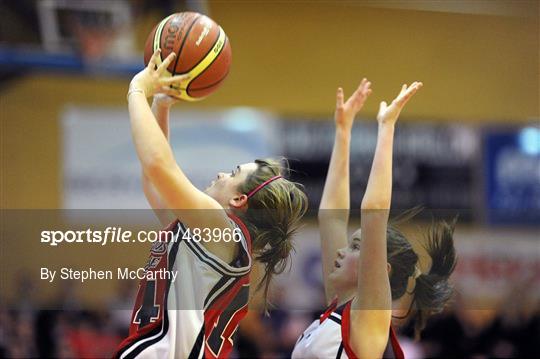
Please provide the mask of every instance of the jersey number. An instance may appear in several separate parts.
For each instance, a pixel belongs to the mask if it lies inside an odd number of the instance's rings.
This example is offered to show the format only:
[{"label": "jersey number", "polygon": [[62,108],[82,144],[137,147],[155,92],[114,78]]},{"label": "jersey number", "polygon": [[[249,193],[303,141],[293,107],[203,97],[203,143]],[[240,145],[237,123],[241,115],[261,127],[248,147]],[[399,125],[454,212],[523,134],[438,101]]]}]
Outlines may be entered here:
[{"label": "jersey number", "polygon": [[239,320],[235,317],[246,305],[249,295],[249,286],[243,286],[236,297],[219,317],[217,320],[211,333],[207,340],[207,346],[217,358],[218,357],[225,341],[228,340],[231,346],[233,345],[231,338],[237,329]]},{"label": "jersey number", "polygon": [[133,323],[139,325],[139,327],[143,327],[150,323],[152,323],[159,318],[161,306],[156,303],[156,279],[152,280],[147,280],[144,292],[143,301],[141,307],[137,311],[134,317]]}]

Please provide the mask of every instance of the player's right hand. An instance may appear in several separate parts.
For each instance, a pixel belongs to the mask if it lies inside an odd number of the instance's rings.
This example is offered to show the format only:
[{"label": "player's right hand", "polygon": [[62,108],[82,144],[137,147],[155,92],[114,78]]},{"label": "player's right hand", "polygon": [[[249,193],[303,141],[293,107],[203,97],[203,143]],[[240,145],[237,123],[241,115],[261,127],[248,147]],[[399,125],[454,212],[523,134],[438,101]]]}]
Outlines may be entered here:
[{"label": "player's right hand", "polygon": [[171,53],[158,67],[157,64],[160,54],[160,50],[158,48],[154,53],[145,69],[135,75],[130,84],[130,91],[135,89],[143,91],[146,97],[150,97],[158,93],[164,93],[171,96],[175,96],[178,92],[170,86],[180,87],[180,83],[190,78],[188,74],[172,76],[166,71],[167,68],[175,58],[177,54]]},{"label": "player's right hand", "polygon": [[366,78],[364,78],[354,93],[344,103],[344,97],[343,90],[341,87],[337,89],[336,100],[335,121],[338,128],[350,131],[353,124],[354,118],[363,106],[367,98],[372,92],[370,88],[371,84]]},{"label": "player's right hand", "polygon": [[380,104],[379,111],[377,116],[377,120],[379,125],[388,124],[393,125],[397,120],[401,111],[405,105],[416,92],[423,86],[422,82],[413,82],[409,87],[404,83],[400,92],[396,98],[392,102],[389,107],[385,101],[383,101]]}]

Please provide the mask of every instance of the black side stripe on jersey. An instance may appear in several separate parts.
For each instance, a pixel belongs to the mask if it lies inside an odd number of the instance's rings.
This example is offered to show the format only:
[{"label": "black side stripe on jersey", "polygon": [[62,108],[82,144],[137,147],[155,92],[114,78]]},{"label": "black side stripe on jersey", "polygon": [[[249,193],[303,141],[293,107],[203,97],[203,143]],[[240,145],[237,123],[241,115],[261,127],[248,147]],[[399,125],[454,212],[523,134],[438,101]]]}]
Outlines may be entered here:
[{"label": "black side stripe on jersey", "polygon": [[239,268],[233,268],[236,270],[229,269],[224,266],[215,259],[210,256],[207,251],[202,248],[200,244],[194,241],[184,240],[184,241],[192,253],[196,255],[198,259],[207,264],[212,268],[222,275],[231,276],[242,276],[248,273],[251,269],[251,265],[245,267]]},{"label": "black side stripe on jersey", "polygon": [[166,333],[168,329],[168,319],[164,313],[164,320],[162,321],[162,325],[157,327],[153,330],[146,334],[147,335],[142,336],[136,340],[120,350],[114,358],[119,358],[126,359],[135,358],[136,354],[132,352],[125,354],[130,349],[143,342],[146,340],[152,339],[155,335],[161,336],[162,333]]},{"label": "black side stripe on jersey", "polygon": [[186,231],[185,227],[179,221],[179,241],[183,241],[193,254],[201,261],[209,266],[217,272],[223,276],[227,276],[229,275],[216,266],[219,263],[217,263],[211,259],[205,259],[204,252],[201,254],[194,245],[194,242],[184,239],[184,234]]},{"label": "black side stripe on jersey", "polygon": [[194,345],[188,357],[188,359],[198,359],[203,349],[204,339],[205,330],[205,326],[203,325],[198,335]]},{"label": "black side stripe on jersey", "polygon": [[224,276],[230,277],[231,276],[238,276],[238,274],[233,275],[228,272],[223,271],[220,267],[218,267],[214,261],[212,259],[207,257],[196,249],[196,247],[189,241],[185,241],[186,244],[192,253],[202,262],[208,265],[209,266],[221,275]]},{"label": "black side stripe on jersey", "polygon": [[343,341],[341,341],[339,348],[337,352],[336,359],[340,359],[342,355],[343,350],[344,348]]},{"label": "black side stripe on jersey", "polygon": [[[124,348],[118,353],[118,356],[123,359],[135,358],[139,354],[145,349],[163,339],[167,333],[169,328],[167,305],[168,294],[170,289],[171,281],[168,281],[164,297],[164,305],[163,318],[161,327],[156,327],[156,328]],[[179,245],[179,241],[176,241],[169,253],[168,260],[169,270],[172,272]],[[127,351],[128,353],[124,355]]]},{"label": "black side stripe on jersey", "polygon": [[[248,252],[249,263],[247,266],[239,268],[236,267],[226,266],[221,263],[218,258],[213,256],[197,241],[192,241],[186,240],[186,244],[190,244],[190,248],[197,250],[200,254],[212,262],[221,269],[221,272],[234,276],[235,275],[241,275],[245,274],[250,271],[251,263],[251,256]],[[248,251],[246,247],[246,241],[245,237],[241,231],[242,235],[241,245],[244,251]],[[182,239],[187,230],[183,224],[179,222],[182,230]],[[231,220],[231,224],[240,229],[236,223]]]},{"label": "black side stripe on jersey", "polygon": [[213,303],[216,298],[218,298],[221,293],[229,289],[228,288],[233,286],[236,281],[234,277],[223,276],[214,286],[210,291],[205,299],[203,307],[206,309]]},{"label": "black side stripe on jersey", "polygon": [[334,322],[340,325],[341,325],[341,319],[339,319],[331,315],[331,316],[327,318]]},{"label": "black side stripe on jersey", "polygon": [[[224,281],[225,283],[222,287],[218,287],[216,283],[216,286],[212,290],[216,289],[215,294],[211,295],[210,294],[206,297],[205,302],[204,308],[205,310],[210,307],[219,299],[222,294],[226,292],[237,284],[237,282],[241,280],[244,277],[229,277],[228,280]],[[226,278],[224,277],[224,279],[228,279]]]}]

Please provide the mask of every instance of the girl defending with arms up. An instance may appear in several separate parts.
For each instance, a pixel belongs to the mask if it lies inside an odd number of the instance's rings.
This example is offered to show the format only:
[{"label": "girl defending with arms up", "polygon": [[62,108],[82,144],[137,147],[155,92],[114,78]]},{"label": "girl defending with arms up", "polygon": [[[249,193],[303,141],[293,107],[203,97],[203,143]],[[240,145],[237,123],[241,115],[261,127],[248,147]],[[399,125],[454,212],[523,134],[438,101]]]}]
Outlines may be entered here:
[{"label": "girl defending with arms up", "polygon": [[434,225],[429,233],[425,248],[431,259],[430,270],[422,272],[419,266],[419,256],[402,233],[388,224],[392,187],[392,155],[395,124],[402,109],[409,99],[422,87],[422,83],[415,82],[408,86],[404,85],[396,99],[389,105],[382,101],[377,117],[378,125],[377,142],[370,175],[361,206],[361,226],[347,242],[347,229],[350,203],[349,188],[349,152],[352,124],[356,115],[371,92],[370,83],[365,78],[350,98],[344,103],[342,88],[338,89],[335,116],[336,130],[334,146],[319,212],[324,288],[329,309],[307,328],[297,342],[293,352],[293,358],[357,358],[404,357],[391,325],[392,317],[392,302],[399,299],[399,307],[405,307],[406,317],[414,317],[417,336],[422,330],[429,315],[441,309],[449,298],[451,290],[447,280],[454,268],[456,259],[452,236],[454,227],[443,222]]}]

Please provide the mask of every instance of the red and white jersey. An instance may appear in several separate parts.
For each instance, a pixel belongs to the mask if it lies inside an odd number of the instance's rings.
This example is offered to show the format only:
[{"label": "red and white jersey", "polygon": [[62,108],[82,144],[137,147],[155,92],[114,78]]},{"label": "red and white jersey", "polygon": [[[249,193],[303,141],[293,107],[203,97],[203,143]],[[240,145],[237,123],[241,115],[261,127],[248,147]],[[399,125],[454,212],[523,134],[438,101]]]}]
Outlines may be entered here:
[{"label": "red and white jersey", "polygon": [[231,263],[226,263],[210,252],[198,241],[193,240],[187,227],[179,221],[173,222],[166,230],[175,232],[174,240],[154,242],[145,270],[159,273],[166,270],[178,273],[174,281],[170,278],[142,279],[139,286],[136,302],[132,315],[129,336],[120,345],[114,358],[221,358],[229,356],[233,346],[233,337],[241,319],[246,315],[249,295],[249,275],[252,263],[249,232],[239,219],[230,215],[230,221],[236,233],[241,232],[238,257]]},{"label": "red and white jersey", "polygon": [[[320,319],[313,322],[303,333],[297,341],[292,354],[292,358],[359,358],[353,351],[350,344],[350,320],[351,300],[340,307],[336,307],[337,301],[336,299],[320,317]],[[390,327],[389,338],[383,357],[401,359],[405,357],[392,327]]]}]

